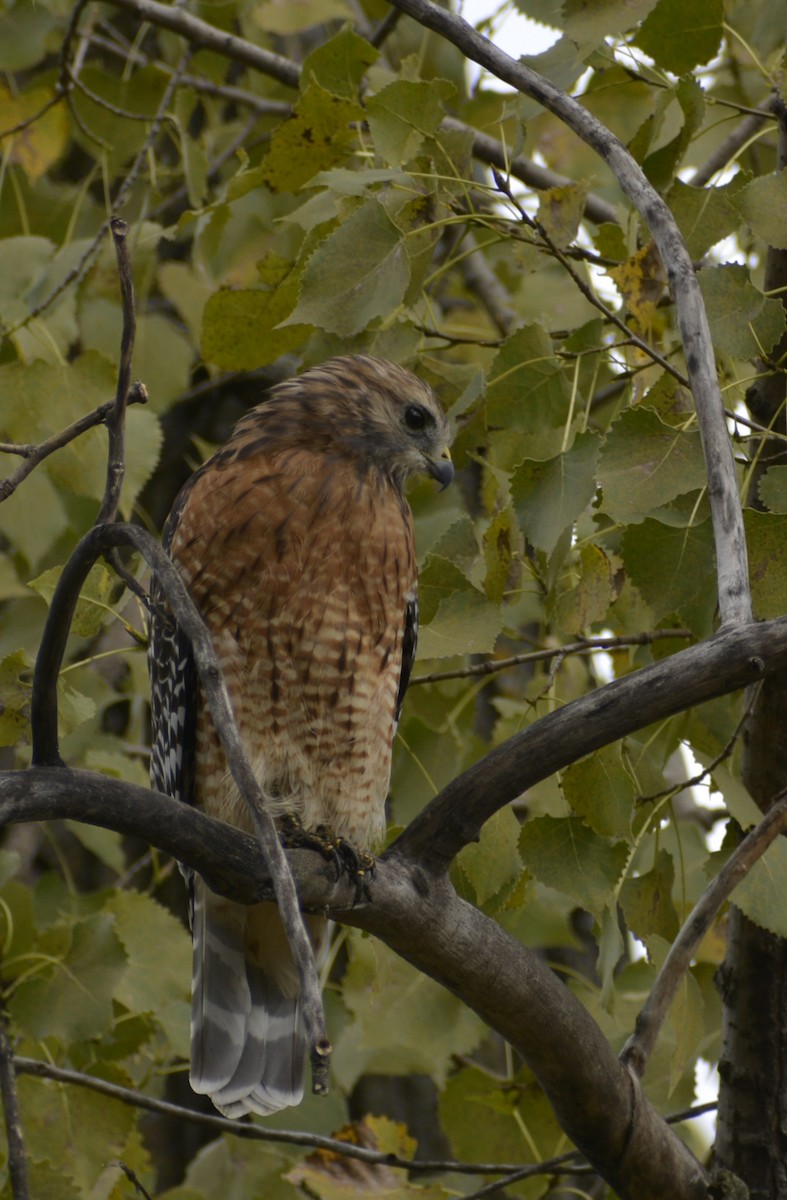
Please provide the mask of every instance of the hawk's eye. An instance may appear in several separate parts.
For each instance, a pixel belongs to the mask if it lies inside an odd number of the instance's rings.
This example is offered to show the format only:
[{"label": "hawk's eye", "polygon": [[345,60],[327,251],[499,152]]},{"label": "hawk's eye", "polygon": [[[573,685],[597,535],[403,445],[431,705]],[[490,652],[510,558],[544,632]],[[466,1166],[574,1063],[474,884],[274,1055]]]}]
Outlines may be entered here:
[{"label": "hawk's eye", "polygon": [[426,409],[420,405],[416,404],[409,404],[405,410],[404,417],[405,423],[410,431],[419,431],[424,429],[428,423],[430,415]]}]

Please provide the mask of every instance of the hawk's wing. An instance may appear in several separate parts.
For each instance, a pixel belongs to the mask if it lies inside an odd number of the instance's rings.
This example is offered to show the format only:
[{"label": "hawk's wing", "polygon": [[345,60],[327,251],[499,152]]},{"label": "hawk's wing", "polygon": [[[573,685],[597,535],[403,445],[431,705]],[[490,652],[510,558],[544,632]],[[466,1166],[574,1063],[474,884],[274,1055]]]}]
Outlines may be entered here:
[{"label": "hawk's wing", "polygon": [[418,633],[418,599],[416,593],[408,598],[405,616],[405,626],[403,635],[401,672],[395,710],[395,727],[399,725],[404,698],[409,682],[416,656]]},{"label": "hawk's wing", "polygon": [[[183,634],[169,610],[162,590],[154,577],[151,589],[151,608],[148,661],[151,684],[151,707],[152,735],[150,773],[152,786],[163,793],[186,803],[194,803],[195,740],[199,682],[196,666],[189,639]],[[161,544],[169,552],[173,534],[190,488],[191,480],[179,495],[165,529]]]}]

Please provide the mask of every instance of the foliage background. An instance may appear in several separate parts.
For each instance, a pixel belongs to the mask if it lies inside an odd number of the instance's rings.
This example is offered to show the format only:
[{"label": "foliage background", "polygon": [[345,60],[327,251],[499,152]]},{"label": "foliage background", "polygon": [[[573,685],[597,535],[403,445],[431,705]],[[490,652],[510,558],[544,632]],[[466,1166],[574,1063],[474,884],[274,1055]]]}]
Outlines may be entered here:
[{"label": "foliage background", "polygon": [[[407,363],[435,385],[455,424],[458,485],[437,497],[428,484],[415,488],[423,633],[396,753],[390,820],[401,828],[439,789],[493,746],[569,699],[713,632],[717,620],[713,546],[703,456],[663,264],[607,167],[562,124],[525,97],[467,85],[462,53],[377,0],[267,0],[170,8],[281,57],[260,63],[163,29],[152,6],[19,1],[0,15],[0,323],[0,432],[6,478],[25,461],[9,444],[38,445],[113,396],[122,317],[106,217],[117,210],[130,224],[138,319],[134,368],[151,399],[129,409],[122,513],[157,531],[181,481],[271,382],[333,354],[363,351]],[[746,410],[749,385],[775,369],[786,324],[781,294],[766,294],[767,248],[787,249],[787,191],[772,116],[744,125],[783,85],[782,0],[521,1],[521,11],[560,30],[559,41],[530,64],[574,94],[623,141],[668,203],[698,264],[721,376],[744,499],[756,616],[784,613],[787,477],[778,437],[762,438],[763,413]],[[744,828],[758,815],[740,780],[737,694],[630,736],[569,767],[499,813],[454,864],[459,892],[560,968],[616,1048],[622,1046],[672,938],[730,848],[709,852],[706,833],[729,815]],[[189,948],[179,884],[170,862],[113,832],[67,823],[9,829],[0,861],[4,1000],[20,1053],[187,1104]],[[402,1153],[432,1156],[535,1163],[569,1148],[534,1078],[460,1003],[377,942],[345,929],[326,972],[327,1013],[335,1048],[333,1094],[269,1123],[329,1133],[372,1112],[363,1136]],[[167,1200],[309,1192],[329,1200],[365,1185],[296,1148],[191,1136],[96,1093],[21,1078],[20,1102],[35,1197],[129,1196],[118,1158]],[[30,670],[57,572],[94,518],[105,482],[106,437],[98,426],[48,456],[0,503],[0,678],[4,764],[26,764]],[[145,609],[100,566],[81,605],[61,686],[62,750],[67,763],[146,783]],[[647,1071],[647,1094],[665,1114],[692,1105],[697,1058],[719,1059],[720,1006],[712,978],[724,954],[724,921],[704,940]],[[735,895],[753,921],[784,938],[783,854],[776,846]],[[711,813],[680,789],[685,743],[716,788]],[[422,1186],[397,1173],[364,1186],[439,1194],[475,1186],[454,1173]],[[542,1176],[512,1188],[525,1197],[545,1194]],[[620,639],[603,661],[589,651],[603,638]],[[492,659],[499,669],[483,676],[466,669]],[[550,173],[534,191],[534,163]]]}]

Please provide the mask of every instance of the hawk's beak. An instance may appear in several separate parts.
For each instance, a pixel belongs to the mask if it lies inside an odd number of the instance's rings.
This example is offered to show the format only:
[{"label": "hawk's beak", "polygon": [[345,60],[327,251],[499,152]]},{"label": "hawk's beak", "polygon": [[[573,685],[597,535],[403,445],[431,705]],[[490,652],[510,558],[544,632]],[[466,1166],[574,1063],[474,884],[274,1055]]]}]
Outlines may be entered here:
[{"label": "hawk's beak", "polygon": [[439,491],[444,490],[453,480],[455,472],[449,449],[445,448],[441,453],[438,460],[430,460],[428,466],[428,472],[440,485]]}]

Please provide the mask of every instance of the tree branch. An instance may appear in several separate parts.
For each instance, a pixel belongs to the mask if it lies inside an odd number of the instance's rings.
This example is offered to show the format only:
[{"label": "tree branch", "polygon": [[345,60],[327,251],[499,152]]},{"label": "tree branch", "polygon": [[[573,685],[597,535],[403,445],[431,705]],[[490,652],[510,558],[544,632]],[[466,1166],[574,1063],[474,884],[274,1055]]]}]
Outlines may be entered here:
[{"label": "tree branch", "polygon": [[109,441],[105,490],[96,523],[114,522],[117,514],[125,469],[125,416],[136,327],[133,286],[127,241],[128,224],[114,215],[109,222],[117,259],[122,304],[123,322],[116,394],[114,403],[106,417]]},{"label": "tree branch", "polygon": [[[75,1086],[83,1087],[140,1109],[189,1121],[213,1131],[246,1140],[259,1141],[321,1150],[371,1164],[403,1169],[415,1174],[445,1172],[473,1175],[518,1175],[521,1169],[517,1164],[496,1162],[469,1163],[453,1160],[407,1159],[388,1152],[308,1131],[272,1129],[260,1124],[242,1122],[178,1105],[79,1071],[59,1067],[42,1060],[16,1056],[13,1061],[16,1072]],[[566,1162],[576,1163],[579,1156],[573,1151],[528,1167],[526,1172],[533,1175],[553,1172]]]},{"label": "tree branch", "polygon": [[164,5],[154,0],[110,0],[114,6],[132,13],[139,19],[169,30],[185,38],[192,46],[215,52],[278,80],[285,85],[298,89],[300,79],[300,68],[292,61],[219,29],[177,7]]},{"label": "tree branch", "polygon": [[[7,442],[0,445],[0,452],[19,455],[23,460],[19,467],[10,475],[0,481],[0,502],[8,498],[36,467],[46,458],[80,436],[89,429],[104,422],[115,405],[115,400],[111,400],[79,418],[66,428],[37,445],[15,445]],[[128,393],[128,404],[146,403],[148,399],[147,389],[140,382],[135,382]]]},{"label": "tree branch", "polygon": [[723,624],[744,623],[752,619],[746,544],[731,445],[726,427],[707,317],[691,259],[671,212],[622,143],[611,132],[576,101],[545,78],[509,57],[460,17],[426,0],[392,0],[395,6],[457,47],[464,55],[542,105],[560,119],[608,164],[619,184],[648,227],[664,263],[677,313],[704,449],[716,550],[719,605]]},{"label": "tree branch", "polygon": [[728,692],[744,688],[787,664],[787,616],[772,621],[728,628],[701,643],[641,669],[585,695],[544,716],[494,750],[448,785],[412,822],[385,854],[417,861],[432,875],[445,871],[463,846],[477,839],[482,825],[500,808],[549,775],[593,751],[640,728]]},{"label": "tree branch", "polygon": [[651,644],[655,641],[665,639],[691,639],[695,636],[690,630],[675,628],[649,631],[637,634],[603,637],[594,637],[552,648],[544,648],[506,657],[473,664],[452,670],[411,677],[409,686],[447,680],[488,675],[529,662],[546,661],[571,655],[584,655],[614,649]]},{"label": "tree branch", "polygon": [[0,1010],[0,1095],[2,1099],[7,1145],[8,1166],[13,1200],[29,1200],[30,1196],[28,1181],[27,1163],[17,1098],[15,1065],[9,1038],[5,1012]]},{"label": "tree branch", "polygon": [[[517,1049],[539,1079],[565,1132],[622,1197],[632,1200],[706,1200],[706,1180],[701,1167],[641,1094],[630,1072],[619,1062],[593,1019],[539,956],[526,949],[490,919],[457,897],[446,876],[431,880],[420,867],[396,857],[380,861],[372,887],[372,900],[354,905],[355,887],[345,876],[337,880],[332,866],[308,849],[288,853],[303,906],[373,933],[416,967],[448,988]],[[254,839],[176,801],[122,781],[56,767],[0,774],[0,809],[4,822],[70,817],[139,835],[197,870],[212,889],[243,903],[272,898],[272,887]]]},{"label": "tree branch", "polygon": [[637,1017],[635,1031],[620,1055],[641,1077],[680,982],[690,965],[699,944],[711,926],[722,906],[775,839],[787,829],[787,798],[784,794],[742,841],[697,902],[672,945],[645,1004]]}]

